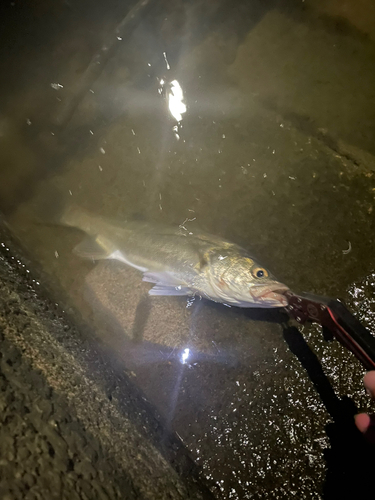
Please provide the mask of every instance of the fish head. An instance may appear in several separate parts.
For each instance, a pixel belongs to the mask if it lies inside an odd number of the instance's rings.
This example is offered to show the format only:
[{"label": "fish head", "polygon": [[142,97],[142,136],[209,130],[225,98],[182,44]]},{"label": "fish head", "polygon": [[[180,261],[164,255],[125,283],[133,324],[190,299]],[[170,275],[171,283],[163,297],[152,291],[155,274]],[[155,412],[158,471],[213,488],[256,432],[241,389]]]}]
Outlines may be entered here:
[{"label": "fish head", "polygon": [[280,282],[263,266],[259,264],[252,258],[246,255],[239,255],[236,253],[227,252],[222,254],[218,253],[211,255],[209,265],[207,266],[206,273],[210,287],[213,299],[226,304],[249,308],[253,307],[266,308],[283,307],[287,306],[287,300],[284,294],[289,288]]}]

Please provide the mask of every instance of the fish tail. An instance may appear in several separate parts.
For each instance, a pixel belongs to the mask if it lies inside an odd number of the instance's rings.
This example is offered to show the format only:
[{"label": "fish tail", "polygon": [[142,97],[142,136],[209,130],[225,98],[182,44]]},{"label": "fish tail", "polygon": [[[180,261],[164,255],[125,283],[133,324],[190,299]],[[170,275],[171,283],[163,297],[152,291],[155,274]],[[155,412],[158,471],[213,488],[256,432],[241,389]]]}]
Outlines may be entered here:
[{"label": "fish tail", "polygon": [[42,224],[76,226],[77,212],[78,208],[72,203],[70,194],[65,195],[58,189],[52,186],[48,186],[48,189],[44,190],[42,194],[40,195],[34,211],[38,222]]}]

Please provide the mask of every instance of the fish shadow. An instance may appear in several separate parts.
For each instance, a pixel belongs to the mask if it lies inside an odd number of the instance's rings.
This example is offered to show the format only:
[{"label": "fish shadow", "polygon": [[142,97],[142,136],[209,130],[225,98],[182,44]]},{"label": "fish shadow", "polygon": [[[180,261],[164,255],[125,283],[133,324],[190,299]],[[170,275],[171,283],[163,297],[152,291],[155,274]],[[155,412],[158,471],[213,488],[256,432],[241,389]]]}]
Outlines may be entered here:
[{"label": "fish shadow", "polygon": [[200,302],[206,309],[211,309],[220,313],[224,311],[229,315],[233,315],[239,317],[244,317],[251,321],[255,321],[273,323],[281,324],[285,323],[289,316],[287,314],[284,308],[261,308],[257,307],[251,308],[243,308],[232,306],[226,306],[220,303],[214,302],[203,297],[200,301],[199,298],[193,305],[194,308],[199,307]]},{"label": "fish shadow", "polygon": [[354,422],[354,415],[359,412],[354,402],[348,397],[339,398],[335,393],[317,357],[310,348],[298,329],[294,327],[285,327],[284,332],[284,338],[293,354],[297,357],[308,375],[333,421],[326,426],[327,435],[330,441],[330,448],[325,450],[324,455],[327,466],[326,480],[323,489],[323,500],[349,499],[358,498],[363,495],[366,499],[373,488],[373,476],[375,468],[375,450],[373,445],[369,444],[361,433],[356,428]]},{"label": "fish shadow", "polygon": [[151,301],[151,297],[147,294],[142,297],[138,303],[136,310],[135,315],[132,331],[132,335],[131,335],[133,342],[138,343],[142,343],[144,336],[144,332],[148,319],[150,315],[152,305]]}]

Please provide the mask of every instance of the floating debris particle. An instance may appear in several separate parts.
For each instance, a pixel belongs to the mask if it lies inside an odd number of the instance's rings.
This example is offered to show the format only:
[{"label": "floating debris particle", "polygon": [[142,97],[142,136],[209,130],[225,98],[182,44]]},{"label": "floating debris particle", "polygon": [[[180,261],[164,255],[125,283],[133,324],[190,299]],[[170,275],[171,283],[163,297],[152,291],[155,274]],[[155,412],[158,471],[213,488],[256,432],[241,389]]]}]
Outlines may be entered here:
[{"label": "floating debris particle", "polygon": [[352,249],[352,246],[350,241],[347,243],[349,244],[348,249],[344,250],[342,250],[342,253],[345,254],[345,255],[350,253]]}]

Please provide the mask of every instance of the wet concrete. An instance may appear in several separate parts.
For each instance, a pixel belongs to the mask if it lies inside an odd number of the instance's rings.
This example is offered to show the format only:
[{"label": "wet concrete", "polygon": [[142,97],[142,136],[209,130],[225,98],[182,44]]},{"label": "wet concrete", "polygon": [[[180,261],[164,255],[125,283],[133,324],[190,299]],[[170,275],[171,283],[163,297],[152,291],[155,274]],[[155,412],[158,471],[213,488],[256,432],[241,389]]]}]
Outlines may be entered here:
[{"label": "wet concrete", "polygon": [[[160,427],[160,419],[141,394],[106,351],[90,342],[86,332],[73,327],[72,318],[44,296],[42,288],[16,254],[3,247],[0,256],[1,336],[0,395],[1,415],[0,490],[2,499],[75,498],[85,499],[136,498],[213,498],[204,484],[199,484],[199,470],[175,438]],[[2,239],[9,244],[9,237],[2,227]]]},{"label": "wet concrete", "polygon": [[[337,493],[357,495],[368,486],[365,474],[373,463],[352,419],[355,410],[370,406],[362,387],[363,371],[359,363],[336,343],[326,343],[317,327],[304,327],[303,335],[285,325],[285,316],[279,312],[234,310],[203,301],[187,304],[183,298],[147,298],[147,288],[137,273],[112,262],[96,264],[79,260],[70,251],[83,236],[74,230],[35,223],[35,214],[55,189],[91,211],[116,218],[134,215],[175,224],[187,224],[230,239],[249,249],[291,288],[342,297],[356,314],[373,329],[374,212],[374,91],[375,87],[373,27],[363,5],[348,17],[343,3],[292,2],[199,2],[157,5],[140,17],[125,40],[120,37],[118,48],[82,98],[74,101],[76,87],[98,51],[134,5],[118,7],[121,13],[118,17],[102,6],[85,20],[86,4],[68,14],[56,35],[41,31],[46,43],[42,51],[31,36],[30,52],[36,59],[24,57],[22,43],[16,55],[22,64],[16,68],[8,61],[10,78],[2,87],[6,102],[1,120],[2,159],[1,208],[14,232],[39,268],[40,278],[64,309],[73,309],[90,328],[90,343],[103,345],[158,411],[166,429],[174,432],[204,472],[218,498],[337,498]],[[181,83],[188,109],[179,124],[170,116],[167,104],[168,85],[175,78]],[[73,101],[74,111],[62,125],[57,118]],[[12,88],[21,68],[30,79]],[[40,70],[31,78],[30,65]]]}]

